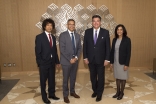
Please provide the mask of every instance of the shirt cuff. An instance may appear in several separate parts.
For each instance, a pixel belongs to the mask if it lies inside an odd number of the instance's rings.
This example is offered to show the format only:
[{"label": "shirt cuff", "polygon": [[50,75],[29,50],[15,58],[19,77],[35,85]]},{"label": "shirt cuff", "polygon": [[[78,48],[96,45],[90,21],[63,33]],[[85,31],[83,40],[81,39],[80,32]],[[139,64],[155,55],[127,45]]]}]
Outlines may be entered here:
[{"label": "shirt cuff", "polygon": [[[78,57],[76,56],[75,57],[78,61]],[[72,59],[71,58],[71,60],[72,60]]]},{"label": "shirt cuff", "polygon": [[106,60],[104,61],[111,62],[107,60]]},{"label": "shirt cuff", "polygon": [[75,57],[78,61],[78,57],[76,56]]}]

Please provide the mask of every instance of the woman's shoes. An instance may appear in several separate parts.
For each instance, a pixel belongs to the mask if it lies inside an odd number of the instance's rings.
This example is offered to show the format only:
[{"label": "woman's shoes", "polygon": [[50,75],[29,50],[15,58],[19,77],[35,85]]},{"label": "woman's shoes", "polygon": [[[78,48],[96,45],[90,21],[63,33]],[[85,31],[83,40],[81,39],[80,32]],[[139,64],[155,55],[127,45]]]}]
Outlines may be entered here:
[{"label": "woman's shoes", "polygon": [[121,100],[123,98],[124,94],[125,93],[120,93],[120,94],[117,98],[117,100]]},{"label": "woman's shoes", "polygon": [[117,98],[120,94],[120,92],[118,92],[111,98]]}]

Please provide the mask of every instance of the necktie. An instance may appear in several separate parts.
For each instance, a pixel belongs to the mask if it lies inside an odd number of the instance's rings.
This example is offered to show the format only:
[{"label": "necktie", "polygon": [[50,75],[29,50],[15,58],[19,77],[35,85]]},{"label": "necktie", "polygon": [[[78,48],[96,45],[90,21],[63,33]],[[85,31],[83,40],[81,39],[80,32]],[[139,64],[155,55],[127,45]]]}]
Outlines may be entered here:
[{"label": "necktie", "polygon": [[94,40],[94,44],[96,44],[97,38],[97,30],[95,31]]},{"label": "necktie", "polygon": [[50,46],[52,49],[52,40],[50,34],[49,35],[49,40]]},{"label": "necktie", "polygon": [[74,53],[75,56],[75,41],[73,33],[71,33],[72,35],[72,42]]}]

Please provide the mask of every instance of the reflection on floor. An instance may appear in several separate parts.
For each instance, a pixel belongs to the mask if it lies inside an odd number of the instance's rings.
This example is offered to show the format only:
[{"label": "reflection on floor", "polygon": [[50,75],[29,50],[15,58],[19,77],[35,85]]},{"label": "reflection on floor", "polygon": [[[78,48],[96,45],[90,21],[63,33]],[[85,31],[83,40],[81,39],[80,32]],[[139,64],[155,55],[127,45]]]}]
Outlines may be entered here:
[{"label": "reflection on floor", "polygon": [[[123,99],[119,101],[111,97],[116,93],[116,87],[113,76],[113,72],[108,70],[106,70],[105,79],[105,89],[103,95],[102,101],[98,102],[95,101],[95,98],[91,98],[92,91],[91,86],[89,73],[88,69],[79,69],[77,76],[76,85],[76,93],[81,97],[80,99],[76,99],[70,96],[69,95],[70,104],[156,104],[156,81],[143,73],[152,72],[151,70],[144,68],[130,68],[129,74],[129,78],[127,82],[125,91],[124,92],[125,94]],[[40,91],[39,76],[37,71],[31,71],[27,72],[11,72],[13,73],[6,72],[2,73],[2,79],[21,79],[0,103],[1,104],[43,104],[41,97]],[[51,100],[50,100],[52,104],[64,104],[63,100],[62,91],[62,73],[63,72],[60,71],[56,72],[56,96],[60,97],[61,99],[57,101]]]}]

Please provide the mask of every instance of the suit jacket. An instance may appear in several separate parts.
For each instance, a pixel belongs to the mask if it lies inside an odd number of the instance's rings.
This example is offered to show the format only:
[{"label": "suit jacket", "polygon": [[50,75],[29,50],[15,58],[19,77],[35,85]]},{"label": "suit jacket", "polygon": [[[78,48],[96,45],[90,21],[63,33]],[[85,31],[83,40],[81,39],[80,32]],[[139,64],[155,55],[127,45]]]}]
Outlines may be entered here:
[{"label": "suit jacket", "polygon": [[[72,59],[74,51],[73,49],[72,42],[70,35],[68,31],[66,31],[62,33],[61,32],[59,40],[60,50],[60,63],[64,65],[70,65],[70,60]],[[74,32],[76,43],[76,56],[79,57],[81,52],[82,46],[81,47],[81,42],[80,35]]]},{"label": "suit jacket", "polygon": [[93,28],[89,28],[91,29],[87,29],[85,32],[84,38],[83,49],[83,57],[84,59],[88,58],[89,62],[92,62],[94,57],[95,57],[95,60],[97,64],[101,64],[104,63],[104,60],[108,60],[109,62],[110,58],[110,39],[108,30],[101,28],[100,29],[97,41],[95,45],[94,46],[93,32]]},{"label": "suit jacket", "polygon": [[[123,37],[120,44],[119,49],[119,63],[122,65],[129,66],[131,54],[131,42],[130,38],[126,37]],[[114,56],[115,48],[116,40],[118,39],[114,38],[112,42],[111,56],[110,60],[111,58],[110,63],[113,64],[114,62]]]},{"label": "suit jacket", "polygon": [[[52,63],[57,64],[59,64],[58,54],[57,53],[56,43],[56,39],[52,34],[53,45],[51,49],[50,44],[47,36],[45,32],[42,33],[36,36],[35,45],[36,63],[37,61],[38,66],[43,66],[52,65]],[[52,54],[52,59],[51,57]]]}]

